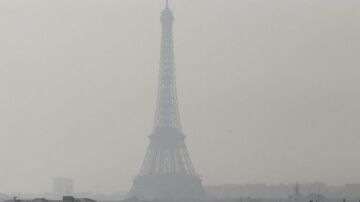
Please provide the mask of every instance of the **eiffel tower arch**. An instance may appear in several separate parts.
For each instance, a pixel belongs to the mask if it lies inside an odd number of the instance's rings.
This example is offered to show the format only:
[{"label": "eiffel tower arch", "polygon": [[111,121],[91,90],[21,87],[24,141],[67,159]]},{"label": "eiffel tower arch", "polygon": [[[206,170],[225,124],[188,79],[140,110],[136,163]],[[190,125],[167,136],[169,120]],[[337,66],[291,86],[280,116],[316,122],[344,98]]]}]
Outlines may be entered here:
[{"label": "eiffel tower arch", "polygon": [[166,1],[166,6],[161,15],[162,32],[161,45],[161,52],[159,72],[158,94],[153,131],[150,137],[150,143],[143,163],[139,174],[134,180],[133,185],[127,197],[135,197],[141,200],[174,200],[189,201],[205,199],[206,193],[202,185],[201,178],[197,175],[189,155],[185,142],[185,136],[182,131],[178,106],[176,84],[172,27],[174,20],[173,14],[169,7],[168,1]]}]

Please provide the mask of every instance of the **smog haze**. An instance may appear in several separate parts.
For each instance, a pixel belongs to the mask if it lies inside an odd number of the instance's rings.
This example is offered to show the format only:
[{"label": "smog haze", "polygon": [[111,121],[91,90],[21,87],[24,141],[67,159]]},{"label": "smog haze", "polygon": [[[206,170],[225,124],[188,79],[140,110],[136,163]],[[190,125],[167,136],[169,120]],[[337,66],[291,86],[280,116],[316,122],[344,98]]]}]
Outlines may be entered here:
[{"label": "smog haze", "polygon": [[[175,16],[174,33],[176,73],[179,108],[187,146],[197,173],[201,175],[206,186],[215,184],[321,182],[332,184],[360,183],[359,169],[360,137],[360,0],[315,0],[171,0],[170,4]],[[1,0],[0,5],[0,138],[0,192],[43,193],[51,190],[52,179],[58,177],[70,177],[74,179],[76,191],[98,191],[106,193],[129,190],[133,179],[138,173],[148,146],[154,120],[159,67],[161,27],[160,12],[164,7],[164,0],[76,0],[49,1],[45,0]]]}]

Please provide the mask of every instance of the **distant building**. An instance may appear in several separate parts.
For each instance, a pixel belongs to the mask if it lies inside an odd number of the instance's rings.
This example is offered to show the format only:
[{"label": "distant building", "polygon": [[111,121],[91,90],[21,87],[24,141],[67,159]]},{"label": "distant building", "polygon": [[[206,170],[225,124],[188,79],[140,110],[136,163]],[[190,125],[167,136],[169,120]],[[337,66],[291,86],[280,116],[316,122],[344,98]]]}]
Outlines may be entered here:
[{"label": "distant building", "polygon": [[[359,202],[360,196],[360,184],[348,184],[344,186],[333,186],[335,185],[330,186],[323,183],[302,183],[301,185],[291,184],[280,184],[276,185],[258,184],[220,185],[205,186],[207,193],[210,198],[234,198],[249,197],[254,198],[277,199],[284,199],[283,201],[289,202],[293,202],[298,201],[303,202],[308,195],[313,194],[320,194],[326,197],[328,202],[331,199],[337,199],[337,202],[343,201],[340,199],[347,198],[346,202],[354,201]],[[316,200],[312,201],[316,202]]]},{"label": "distant building", "polygon": [[344,195],[345,195],[351,198],[356,199],[360,199],[360,184],[346,184],[345,186]]},{"label": "distant building", "polygon": [[0,202],[4,201],[10,198],[8,195],[1,193],[0,194]]},{"label": "distant building", "polygon": [[53,192],[54,196],[60,197],[65,196],[72,196],[74,192],[73,185],[73,180],[69,178],[55,178],[53,182]]},{"label": "distant building", "polygon": [[301,202],[302,200],[302,196],[300,192],[300,186],[297,182],[294,188],[294,192],[293,194],[289,196],[289,200],[287,201],[292,202]]},{"label": "distant building", "polygon": [[61,200],[49,200],[44,198],[26,199],[17,199],[15,196],[13,199],[5,201],[6,202],[96,202],[96,201],[91,199],[85,198],[75,198],[71,196],[63,196],[63,199]]},{"label": "distant building", "polygon": [[303,201],[308,202],[325,202],[329,201],[324,195],[318,194],[310,194],[306,196],[303,200]]}]

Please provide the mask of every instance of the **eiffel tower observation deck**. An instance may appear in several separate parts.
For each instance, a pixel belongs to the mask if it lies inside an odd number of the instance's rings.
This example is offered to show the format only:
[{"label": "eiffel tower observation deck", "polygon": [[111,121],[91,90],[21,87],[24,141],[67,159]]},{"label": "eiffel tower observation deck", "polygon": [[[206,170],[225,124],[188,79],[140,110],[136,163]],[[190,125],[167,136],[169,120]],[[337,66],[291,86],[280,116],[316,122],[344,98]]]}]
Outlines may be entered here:
[{"label": "eiffel tower observation deck", "polygon": [[161,15],[162,30],[161,49],[158,91],[157,102],[153,131],[150,137],[150,143],[142,166],[139,175],[134,179],[133,186],[128,195],[130,197],[135,197],[141,200],[163,200],[186,201],[198,201],[206,198],[206,193],[202,185],[201,178],[197,175],[191,160],[185,142],[185,137],[182,131],[177,98],[175,70],[173,40],[173,35],[172,28],[174,20],[173,14],[169,7],[168,0],[166,0],[166,6]]}]

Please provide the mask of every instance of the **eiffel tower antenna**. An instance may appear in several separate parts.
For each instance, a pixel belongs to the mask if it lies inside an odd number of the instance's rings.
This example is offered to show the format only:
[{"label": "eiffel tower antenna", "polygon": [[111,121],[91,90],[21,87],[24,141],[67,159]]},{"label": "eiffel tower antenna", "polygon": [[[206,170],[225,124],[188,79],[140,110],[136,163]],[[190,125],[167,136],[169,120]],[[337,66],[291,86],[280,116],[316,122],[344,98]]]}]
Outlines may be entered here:
[{"label": "eiffel tower antenna", "polygon": [[161,15],[162,32],[160,56],[158,92],[154,122],[152,134],[150,136],[150,143],[139,174],[134,180],[133,186],[127,197],[136,197],[141,200],[146,200],[150,201],[157,200],[166,200],[170,198],[175,200],[184,201],[194,200],[195,201],[206,198],[206,193],[202,185],[200,177],[197,175],[193,165],[185,143],[185,136],[182,131],[177,95],[174,54],[173,33],[172,29],[174,21],[173,13],[169,8],[169,1],[165,0],[166,6]]}]

